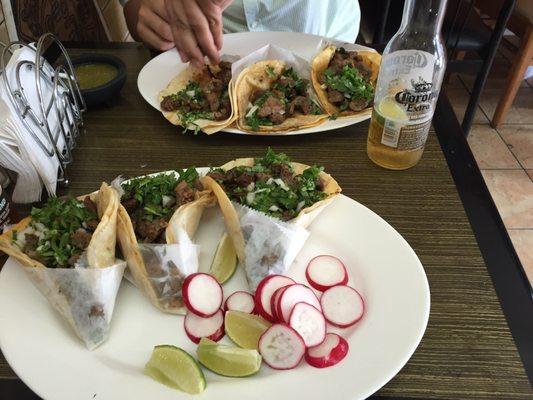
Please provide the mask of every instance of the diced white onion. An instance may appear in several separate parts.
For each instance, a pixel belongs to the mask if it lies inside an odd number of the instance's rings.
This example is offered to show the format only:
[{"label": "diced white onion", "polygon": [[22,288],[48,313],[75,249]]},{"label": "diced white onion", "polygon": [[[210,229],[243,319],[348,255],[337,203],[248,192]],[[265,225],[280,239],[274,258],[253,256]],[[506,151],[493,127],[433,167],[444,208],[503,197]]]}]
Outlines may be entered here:
[{"label": "diced white onion", "polygon": [[251,117],[255,111],[259,108],[259,106],[255,105],[253,106],[252,106],[245,116],[247,118]]},{"label": "diced white onion", "polygon": [[274,212],[279,210],[279,209],[276,205],[272,205],[269,209],[269,210]]},{"label": "diced white onion", "polygon": [[253,182],[251,182],[246,188],[246,189],[248,192],[252,192],[253,191],[255,187],[255,183]]},{"label": "diced white onion", "polygon": [[247,194],[246,199],[247,203],[250,205],[254,202],[255,198],[255,193],[253,192],[251,192]]},{"label": "diced white onion", "polygon": [[297,206],[296,210],[299,211],[302,209],[305,204],[305,202],[304,201],[300,201],[297,205]]},{"label": "diced white onion", "polygon": [[281,178],[277,178],[273,180],[275,181],[274,182],[284,190],[287,191],[291,190],[289,188]]},{"label": "diced white onion", "polygon": [[267,185],[271,185],[274,181],[274,178],[270,177],[267,181],[267,183],[266,181]]},{"label": "diced white onion", "polygon": [[175,201],[175,200],[172,196],[164,195],[162,197],[162,206],[165,207],[166,207],[173,204]]},{"label": "diced white onion", "polygon": [[187,91],[186,93],[190,98],[191,96],[191,98],[195,96],[195,91],[193,90],[189,90],[191,91]]}]

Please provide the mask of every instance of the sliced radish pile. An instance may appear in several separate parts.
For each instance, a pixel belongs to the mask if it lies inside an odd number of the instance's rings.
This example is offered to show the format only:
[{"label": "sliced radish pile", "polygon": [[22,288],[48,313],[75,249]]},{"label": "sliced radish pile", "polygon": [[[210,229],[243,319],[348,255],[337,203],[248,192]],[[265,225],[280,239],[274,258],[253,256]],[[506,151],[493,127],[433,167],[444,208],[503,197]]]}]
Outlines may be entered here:
[{"label": "sliced radish pile", "polygon": [[290,315],[294,306],[298,303],[302,302],[307,303],[315,307],[319,310],[322,308],[318,299],[313,291],[307,286],[300,284],[294,284],[286,288],[277,300],[278,301],[277,314],[278,320],[289,323]]},{"label": "sliced radish pile", "polygon": [[320,301],[322,307],[322,311],[327,321],[333,325],[342,328],[348,327],[359,321],[363,315],[364,311],[364,301],[360,294],[354,289],[348,286],[342,285],[338,285],[326,290],[322,295]]},{"label": "sliced radish pile", "polygon": [[258,346],[259,350],[264,362],[272,368],[282,370],[295,368],[301,361],[305,353],[306,348],[303,340],[299,334],[292,328],[285,324],[274,324],[261,335]]},{"label": "sliced radish pile", "polygon": [[290,315],[289,325],[298,332],[304,341],[305,345],[308,347],[316,346],[323,342],[326,335],[326,322],[322,313],[316,308],[309,304],[300,302],[294,306]]},{"label": "sliced radish pile", "polygon": [[347,355],[349,348],[348,342],[345,339],[334,333],[328,333],[322,343],[317,346],[309,348],[306,353],[305,356],[307,363],[316,368],[324,368],[332,366],[338,363]]},{"label": "sliced radish pile", "polygon": [[254,297],[250,293],[243,291],[238,291],[233,293],[226,299],[224,307],[225,311],[241,311],[249,314],[253,313],[255,308]]},{"label": "sliced radish pile", "polygon": [[269,275],[261,281],[256,290],[255,297],[256,308],[260,315],[266,319],[272,321],[274,320],[273,312],[271,308],[271,298],[276,290],[282,287],[296,283],[294,280],[288,277],[280,275]]},{"label": "sliced radish pile", "polygon": [[306,277],[310,285],[317,290],[324,291],[331,287],[338,285],[345,285],[348,281],[348,273],[343,263],[336,257],[329,255],[321,255],[312,259],[309,263],[306,269]]},{"label": "sliced radish pile", "polygon": [[186,315],[184,319],[184,328],[187,335],[194,343],[199,343],[201,338],[204,337],[214,341],[219,341],[224,335],[224,315],[222,310],[218,310],[213,316],[204,318],[189,312]]},{"label": "sliced radish pile", "polygon": [[221,286],[213,276],[205,273],[195,273],[188,276],[183,283],[182,290],[184,302],[189,311],[201,317],[208,317],[212,316],[218,312],[222,305],[223,299],[223,291]]}]

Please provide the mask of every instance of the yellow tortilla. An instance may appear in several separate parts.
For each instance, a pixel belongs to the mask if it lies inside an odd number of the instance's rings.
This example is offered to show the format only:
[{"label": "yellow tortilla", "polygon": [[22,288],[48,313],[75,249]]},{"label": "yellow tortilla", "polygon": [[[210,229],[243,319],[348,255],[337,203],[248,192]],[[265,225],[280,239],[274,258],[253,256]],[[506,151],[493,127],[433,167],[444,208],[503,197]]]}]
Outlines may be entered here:
[{"label": "yellow tortilla", "polygon": [[[155,306],[162,311],[174,314],[185,314],[186,310],[182,299],[176,299],[175,304],[170,304],[161,302],[149,278],[149,274],[138,245],[133,226],[129,215],[124,207],[120,205],[118,211],[118,221],[117,236],[122,253],[127,262],[129,269],[138,288],[150,301]],[[204,210],[208,207],[214,206],[216,202],[210,191],[196,192],[196,199],[179,207],[174,213],[169,221],[168,225],[165,232],[167,244],[178,244],[177,230],[182,229],[191,237],[194,236]]]},{"label": "yellow tortilla", "polygon": [[[221,210],[223,214],[228,234],[232,239],[238,257],[241,263],[245,264],[245,240],[240,225],[237,213],[231,201],[220,185],[208,175],[200,179],[204,187],[211,189],[216,197]],[[324,183],[324,191],[328,196],[324,199],[312,205],[301,210],[297,216],[287,222],[304,227],[308,227],[311,223],[326,206],[331,203],[336,196],[341,193],[341,188],[332,176],[322,171],[319,175]],[[226,171],[238,166],[253,166],[255,162],[254,158],[241,158],[229,162],[219,167]],[[290,162],[296,175],[298,175],[311,166],[295,162]]]},{"label": "yellow tortilla", "polygon": [[[325,114],[317,115],[307,115],[297,114],[288,118],[279,125],[265,126],[260,126],[257,131],[254,130],[247,124],[245,119],[251,96],[258,90],[269,90],[273,84],[286,67],[286,63],[279,60],[264,60],[251,65],[244,69],[239,75],[235,83],[233,94],[235,98],[234,103],[237,110],[237,128],[244,131],[250,132],[260,132],[281,133],[315,126],[321,124],[329,117]],[[271,67],[272,74],[267,73],[267,67]]]},{"label": "yellow tortilla", "polygon": [[[328,101],[327,97],[327,93],[322,87],[319,81],[318,77],[321,76],[328,67],[330,61],[333,57],[337,46],[330,45],[316,55],[311,64],[311,78],[313,86],[322,105],[329,115],[338,115],[340,118],[345,117],[351,117],[355,115],[370,115],[373,107],[367,107],[366,109],[359,111],[352,111],[350,110],[340,111],[338,107]],[[381,61],[381,56],[379,53],[370,51],[358,51],[358,53],[363,59],[364,64],[368,66],[372,72],[371,76],[371,80],[375,86],[376,83]]]},{"label": "yellow tortilla", "polygon": [[[104,182],[98,191],[90,194],[91,200],[96,203],[99,219],[99,223],[95,231],[93,232],[91,240],[87,248],[87,258],[89,267],[94,268],[102,268],[110,266],[115,263],[115,247],[117,220],[117,214],[119,203],[118,193]],[[21,232],[27,227],[31,220],[31,217],[26,217],[9,230],[0,236],[0,250],[13,257],[23,265],[27,267],[46,268],[42,263],[31,258],[22,251],[12,240],[14,231]],[[79,196],[78,199],[82,200],[87,196]]]},{"label": "yellow tortilla", "polygon": [[[159,93],[158,100],[160,104],[164,97],[174,94],[185,88],[190,81],[198,81],[200,76],[202,76],[202,69],[199,69],[191,65],[190,65],[173,78],[166,88]],[[206,134],[212,134],[228,126],[235,121],[236,117],[235,107],[232,93],[233,89],[232,81],[230,81],[228,91],[232,109],[230,117],[225,120],[217,121],[202,119],[195,120],[195,124],[199,126]],[[162,111],[163,116],[174,125],[178,125],[183,126],[179,112],[175,111],[170,112],[166,111]],[[194,130],[195,128],[194,124],[189,124],[186,128]],[[212,71],[217,71],[218,66],[212,66]]]}]

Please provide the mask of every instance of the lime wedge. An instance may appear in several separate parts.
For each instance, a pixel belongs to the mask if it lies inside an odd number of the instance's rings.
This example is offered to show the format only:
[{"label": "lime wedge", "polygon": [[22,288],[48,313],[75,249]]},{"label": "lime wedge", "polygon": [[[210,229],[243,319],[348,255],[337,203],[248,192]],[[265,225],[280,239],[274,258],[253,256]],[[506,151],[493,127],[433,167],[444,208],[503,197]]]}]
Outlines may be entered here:
[{"label": "lime wedge", "polygon": [[193,357],[180,348],[170,345],[155,346],[150,359],[145,366],[144,373],[161,383],[176,389],[192,394],[197,394],[203,392],[206,387],[206,381],[202,371],[199,365]]},{"label": "lime wedge", "polygon": [[197,353],[198,359],[203,366],[220,375],[231,377],[245,377],[255,374],[260,368],[262,359],[257,350],[249,350],[230,346],[219,344],[208,339],[202,338],[197,349]]},{"label": "lime wedge", "polygon": [[259,316],[238,311],[227,311],[225,315],[225,330],[230,339],[239,346],[246,349],[258,349],[258,343],[260,336],[272,325],[266,320]]},{"label": "lime wedge", "polygon": [[398,104],[393,97],[387,96],[380,101],[379,108],[379,113],[385,118],[394,120],[399,121],[408,121],[408,117],[406,113],[405,109]]},{"label": "lime wedge", "polygon": [[220,284],[222,284],[231,278],[237,267],[237,259],[236,252],[231,239],[225,232],[218,245],[210,269],[209,274],[215,277]]}]

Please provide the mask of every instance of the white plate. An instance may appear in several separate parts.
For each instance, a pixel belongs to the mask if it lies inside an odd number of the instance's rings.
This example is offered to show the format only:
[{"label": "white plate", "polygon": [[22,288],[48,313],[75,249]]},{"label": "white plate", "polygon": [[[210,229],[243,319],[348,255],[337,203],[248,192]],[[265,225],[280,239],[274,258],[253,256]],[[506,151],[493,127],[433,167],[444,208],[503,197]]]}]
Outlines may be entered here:
[{"label": "white plate", "polygon": [[[342,334],[349,342],[350,350],[346,358],[336,366],[325,369],[314,369],[303,362],[295,370],[275,371],[263,365],[257,375],[246,378],[227,378],[206,372],[207,390],[196,398],[217,400],[230,399],[322,400],[328,398],[339,400],[352,400],[366,398],[388,382],[407,362],[422,338],[429,317],[430,293],[424,269],[408,243],[383,219],[359,203],[341,195],[311,224],[311,235],[289,272],[292,277],[304,283],[304,268],[312,257],[321,254],[333,254],[342,259],[348,268],[352,285],[365,297],[366,311],[362,320],[352,328],[342,330]],[[117,299],[109,340],[92,352],[88,351],[32,285],[16,261],[10,258],[0,273],[0,346],[8,362],[20,378],[36,393],[47,400],[95,399],[99,400],[136,399],[180,400],[193,398],[162,385],[142,374],[143,367],[150,356],[153,346],[160,344],[175,344],[195,355],[195,345],[187,339],[182,327],[183,317],[163,314],[154,307],[130,284],[124,280]],[[200,270],[208,269],[217,243],[223,232],[223,222],[218,209],[210,209],[204,217],[196,240],[202,246]],[[244,276],[240,270],[224,287],[226,295],[245,286]]]},{"label": "white plate", "polygon": [[[220,54],[237,55],[244,56],[268,44],[276,45],[287,49],[308,60],[312,59],[316,53],[319,44],[323,38],[319,36],[292,32],[244,32],[224,35],[224,44]],[[148,62],[139,73],[137,82],[139,91],[145,100],[159,111],[158,93],[167,86],[171,79],[175,77],[187,64],[182,63],[176,50],[172,49],[157,56]],[[371,109],[367,112],[357,116],[328,120],[322,124],[314,127],[288,132],[282,135],[295,135],[326,131],[340,128],[369,119],[371,115]],[[235,128],[226,128],[222,131],[240,134],[253,135],[267,135],[278,136],[281,134],[271,133],[254,133],[244,132]]]}]

